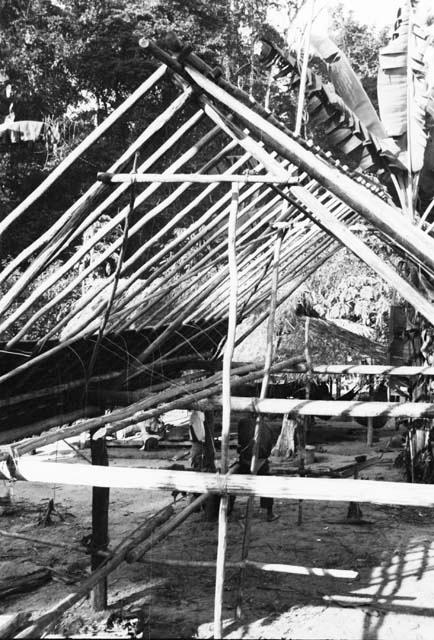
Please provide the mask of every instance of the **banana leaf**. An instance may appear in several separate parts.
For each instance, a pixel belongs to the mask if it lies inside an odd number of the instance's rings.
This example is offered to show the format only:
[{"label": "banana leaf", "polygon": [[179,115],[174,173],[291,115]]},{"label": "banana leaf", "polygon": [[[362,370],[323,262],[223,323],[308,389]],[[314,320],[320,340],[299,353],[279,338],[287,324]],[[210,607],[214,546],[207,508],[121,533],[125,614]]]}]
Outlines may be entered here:
[{"label": "banana leaf", "polygon": [[380,116],[389,136],[393,137],[403,153],[407,152],[407,166],[412,175],[422,170],[427,137],[426,130],[426,112],[428,100],[427,86],[423,56],[426,46],[426,35],[417,23],[414,10],[417,4],[414,0],[407,0],[399,11],[391,41],[380,52],[380,67],[378,77],[378,93]]},{"label": "banana leaf", "polygon": [[338,94],[344,101],[348,108],[352,110],[373,135],[380,139],[384,139],[388,137],[385,129],[358,77],[353,70],[349,61],[345,54],[326,36],[316,33],[312,33],[311,42],[319,56],[327,63],[329,75]]},{"label": "banana leaf", "polygon": [[[397,158],[399,149],[391,139],[385,138],[381,140],[372,133],[336,92],[331,83],[324,83],[320,77],[308,69],[306,85],[307,109],[311,122],[320,124],[325,127],[330,143],[336,146],[344,153],[348,153],[350,158],[356,163],[359,169],[363,170],[383,168],[405,169]],[[289,77],[291,88],[296,88],[300,81],[300,74],[297,59],[289,53],[285,53],[278,47],[268,40],[262,38],[259,56],[259,63],[266,69],[275,68],[274,78]],[[337,134],[339,129],[343,130],[341,134]]]}]

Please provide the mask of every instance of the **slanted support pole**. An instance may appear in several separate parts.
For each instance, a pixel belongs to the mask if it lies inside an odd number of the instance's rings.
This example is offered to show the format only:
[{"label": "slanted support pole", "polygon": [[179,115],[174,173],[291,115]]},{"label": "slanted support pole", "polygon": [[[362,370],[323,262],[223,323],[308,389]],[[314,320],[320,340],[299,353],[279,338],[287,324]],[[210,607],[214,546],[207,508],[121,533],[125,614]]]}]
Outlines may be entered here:
[{"label": "slanted support pole", "polygon": [[[92,487],[92,543],[91,568],[92,572],[98,569],[100,565],[104,562],[104,557],[97,552],[100,551],[106,551],[109,543],[108,532],[109,496],[109,487]],[[97,431],[93,430],[90,432],[91,452],[92,465],[108,466],[108,456],[105,436],[95,439],[94,436]],[[100,611],[107,608],[107,578],[105,575],[98,584],[93,589],[91,593],[91,606],[94,611]]]},{"label": "slanted support pole", "polygon": [[[238,278],[236,250],[236,228],[238,212],[239,194],[239,185],[235,183],[232,186],[232,193],[228,229],[228,257],[230,280],[228,330],[226,345],[223,359],[222,390],[223,401],[222,406],[221,466],[221,474],[227,474],[229,469],[229,450],[231,407],[231,367],[235,342],[237,311]],[[226,549],[227,543],[227,520],[228,496],[225,492],[221,497],[219,510],[218,539],[216,567],[215,597],[214,608],[214,638],[223,638],[222,615]]]}]

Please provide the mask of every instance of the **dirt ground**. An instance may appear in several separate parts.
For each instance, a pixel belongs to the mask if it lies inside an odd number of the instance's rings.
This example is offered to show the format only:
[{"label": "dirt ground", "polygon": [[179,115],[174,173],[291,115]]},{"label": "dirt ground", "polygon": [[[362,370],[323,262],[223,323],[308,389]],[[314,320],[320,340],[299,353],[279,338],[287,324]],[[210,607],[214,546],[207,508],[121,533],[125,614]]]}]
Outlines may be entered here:
[{"label": "dirt ground", "polygon": [[[224,606],[225,638],[273,638],[357,640],[432,640],[433,634],[434,512],[424,509],[362,505],[364,525],[345,523],[348,503],[304,501],[302,525],[297,525],[298,502],[278,501],[275,507],[280,519],[267,523],[257,501],[249,557],[256,561],[357,570],[360,578],[354,580],[264,572],[248,569],[245,582],[242,620],[234,621],[238,579],[238,570],[227,569]],[[92,613],[87,599],[72,608],[48,637],[127,637],[146,638],[213,637],[214,569],[167,567],[158,563],[157,558],[215,560],[218,525],[205,522],[202,514],[195,514],[149,554],[147,564],[122,565],[109,579],[109,610],[98,614]],[[78,544],[91,531],[90,488],[19,482],[14,486],[14,503],[0,514],[0,529],[24,533],[38,539]],[[40,567],[53,567],[52,580],[32,593],[6,597],[0,602],[0,614],[22,611],[42,612],[72,591],[89,570],[89,558],[86,554],[0,536],[0,577],[23,575]],[[342,429],[313,430],[311,441],[317,444],[318,466],[344,464],[358,454],[374,455],[381,450],[386,450],[380,462],[359,474],[362,478],[393,480],[401,479],[401,471],[392,465],[399,451],[386,447],[394,431],[382,429],[379,442],[370,450],[361,442],[363,431],[345,436]],[[172,500],[169,492],[119,490],[110,492],[110,535],[112,547],[147,517]],[[237,561],[240,556],[246,500],[238,499],[229,523],[228,560]],[[179,450],[168,451],[164,458],[110,459],[114,466],[165,467]],[[41,459],[83,462],[69,449],[60,445],[50,451],[37,452]],[[54,514],[52,526],[42,527],[36,523],[51,497],[62,519]],[[176,508],[185,506],[185,498]]]}]

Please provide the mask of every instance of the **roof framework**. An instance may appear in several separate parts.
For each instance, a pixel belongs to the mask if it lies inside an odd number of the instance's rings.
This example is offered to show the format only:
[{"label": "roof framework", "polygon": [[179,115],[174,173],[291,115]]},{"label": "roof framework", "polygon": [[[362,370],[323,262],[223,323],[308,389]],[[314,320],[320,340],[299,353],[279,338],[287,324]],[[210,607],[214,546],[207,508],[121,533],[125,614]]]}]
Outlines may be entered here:
[{"label": "roof framework", "polygon": [[[100,347],[102,339],[130,330],[154,332],[144,348],[137,349],[123,371],[112,372],[114,389],[128,390],[136,377],[151,369],[167,344],[191,325],[196,340],[225,325],[228,317],[229,276],[227,235],[231,200],[231,181],[239,185],[236,243],[238,276],[237,317],[238,323],[254,312],[263,311],[249,332],[268,315],[262,308],[269,299],[274,247],[281,236],[279,293],[277,307],[344,244],[369,265],[434,325],[434,306],[387,263],[378,257],[350,230],[355,223],[366,225],[393,250],[419,265],[428,277],[434,275],[434,240],[407,220],[376,181],[343,165],[282,126],[277,118],[215,72],[188,49],[174,54],[163,51],[150,41],[141,45],[160,60],[161,66],[47,178],[41,186],[0,223],[0,232],[19,222],[27,210],[79,156],[140,99],[170,76],[178,90],[178,96],[137,138],[92,185],[62,216],[0,272],[0,284],[5,292],[0,302],[0,335],[5,353],[13,355],[36,326],[40,336],[30,350],[0,371],[0,387],[23,394],[21,381],[58,355],[99,333],[93,351]],[[186,354],[179,349],[190,343],[193,355],[202,357],[190,334],[175,342],[164,353],[164,359]],[[102,264],[111,257],[118,267],[108,278],[97,277]],[[176,119],[177,125],[160,145],[150,145]],[[125,240],[137,239],[135,251],[125,259]],[[92,366],[87,362],[82,380],[92,380]],[[66,302],[72,294],[78,299],[68,312]],[[216,339],[212,357],[221,355]],[[201,169],[190,170],[200,157]],[[105,248],[102,253],[94,250],[103,241]],[[151,224],[157,225],[158,232],[148,233]],[[170,216],[157,223],[169,209]],[[173,149],[181,150],[173,161]]]},{"label": "roof framework", "polygon": [[[379,185],[332,160],[316,148],[283,128],[276,118],[223,79],[187,49],[174,56],[147,42],[146,46],[163,65],[24,202],[0,224],[0,232],[19,220],[26,210],[116,119],[167,75],[171,75],[179,88],[179,96],[66,212],[58,221],[2,270],[0,282],[6,291],[0,303],[0,330],[5,338],[0,384],[10,395],[0,405],[7,410],[42,398],[46,404],[54,395],[42,382],[26,394],[22,387],[58,358],[66,369],[66,382],[57,386],[56,395],[78,388],[81,394],[73,412],[0,432],[0,443],[85,417],[83,422],[17,445],[13,451],[15,459],[36,446],[104,426],[109,433],[177,406],[223,406],[223,474],[190,474],[165,470],[109,470],[99,466],[73,469],[56,465],[55,481],[107,486],[166,488],[219,493],[222,506],[227,504],[228,491],[242,495],[268,495],[285,498],[352,500],[432,506],[432,488],[400,487],[385,482],[381,491],[371,483],[320,481],[229,476],[227,465],[230,408],[264,412],[332,415],[330,402],[266,399],[266,383],[262,385],[260,402],[252,406],[252,399],[230,398],[230,384],[250,381],[298,365],[303,358],[272,364],[272,335],[267,335],[267,362],[232,366],[235,324],[272,299],[270,314],[343,244],[366,262],[433,324],[434,307],[350,230],[354,223],[368,223],[389,247],[419,265],[429,277],[434,274],[434,240],[412,225],[390,201]],[[221,355],[221,341],[228,326],[230,335],[226,346],[223,371],[219,367],[203,376],[180,379],[145,390],[133,388],[134,382],[162,361],[171,366],[183,356],[185,365],[194,353],[206,371],[206,360]],[[22,637],[30,637],[46,627],[126,557],[143,535],[108,558],[105,568],[94,573],[75,594],[33,622]],[[433,416],[433,405],[336,402],[333,415],[377,416],[382,415]],[[220,637],[226,537],[226,512],[221,505],[217,562],[215,636]],[[118,363],[118,369],[98,367],[98,351],[122,350],[114,339],[136,329],[133,348],[125,342],[124,349],[132,361]],[[95,380],[112,382],[107,392],[128,405],[102,416],[102,403],[88,392]],[[20,479],[52,481],[52,467],[20,459],[12,474]],[[139,164],[135,155],[176,116],[184,119],[173,133]],[[109,256],[116,257],[116,271],[85,292],[83,285]],[[49,315],[80,287],[83,293],[71,311],[50,324]],[[158,231],[142,240],[141,231],[170,207],[174,212]],[[45,329],[27,354],[22,348],[23,337],[46,320]],[[81,376],[64,357],[72,352],[83,362]],[[125,259],[126,239],[140,238],[136,252]],[[196,157],[204,157],[200,172],[189,172],[189,163]],[[183,150],[174,162],[165,154],[180,142]],[[95,261],[94,248],[104,238],[107,247]],[[116,203],[119,211],[107,219],[102,216]],[[166,192],[161,188],[168,180],[180,185]],[[223,387],[223,399],[210,398]],[[206,494],[184,510],[189,513]],[[178,523],[189,514],[182,512],[174,520]],[[45,296],[49,299],[36,311],[39,302]],[[193,115],[186,107],[199,106]],[[122,234],[111,235],[121,224]],[[234,294],[234,267],[238,288]],[[210,142],[221,144],[217,153]],[[285,571],[301,572],[285,565]]]}]

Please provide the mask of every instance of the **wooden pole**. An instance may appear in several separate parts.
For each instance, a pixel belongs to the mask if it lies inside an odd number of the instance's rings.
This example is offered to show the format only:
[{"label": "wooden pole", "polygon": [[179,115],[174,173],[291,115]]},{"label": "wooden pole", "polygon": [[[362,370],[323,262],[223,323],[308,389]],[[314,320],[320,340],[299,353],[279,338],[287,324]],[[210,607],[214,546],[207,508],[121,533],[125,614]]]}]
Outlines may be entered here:
[{"label": "wooden pole", "polygon": [[38,200],[38,199],[75,161],[138,101],[157,81],[161,79],[166,72],[167,68],[163,65],[161,66],[145,81],[116,109],[69,154],[26,199],[0,222],[0,235],[23,213],[33,204]]},{"label": "wooden pole", "polygon": [[[226,476],[229,466],[229,449],[231,406],[231,368],[235,341],[237,314],[237,303],[238,277],[236,247],[236,232],[239,198],[239,187],[235,182],[232,187],[231,205],[228,228],[228,256],[230,279],[228,322],[228,331],[223,361],[222,384],[223,401],[222,412],[221,459],[221,474]],[[222,614],[226,548],[227,544],[227,520],[228,494],[223,494],[220,500],[218,528],[218,535],[215,590],[214,611],[214,638],[223,638]]]},{"label": "wooden pole", "polygon": [[99,181],[109,184],[125,183],[130,184],[134,182],[141,183],[182,183],[186,182],[203,184],[220,183],[226,183],[228,182],[242,184],[258,183],[261,184],[298,184],[298,178],[294,178],[288,175],[284,181],[280,176],[265,174],[256,175],[250,174],[241,175],[209,174],[194,173],[190,174],[174,174],[170,175],[147,173],[134,174],[128,173],[119,173],[101,172],[96,175]]},{"label": "wooden pole", "polygon": [[[21,339],[33,324],[51,308],[58,304],[96,268],[115,251],[118,245],[114,242],[96,261],[81,271],[77,278],[71,281],[61,292],[57,291],[55,297],[44,305],[25,323],[23,327],[8,345],[13,345],[15,341]],[[121,221],[122,216],[111,222],[104,226],[90,241],[80,247],[66,263],[32,292],[31,302],[35,301],[35,296],[44,294],[48,286],[52,286],[82,258],[108,233]],[[136,150],[141,148],[144,142],[163,127],[184,105],[190,94],[185,93],[172,103],[143,133],[129,149],[127,154],[129,159]],[[82,233],[110,206],[126,191],[129,185],[123,185],[114,191],[89,214],[84,221],[73,229],[68,241],[69,244]],[[199,110],[186,122],[141,165],[139,170],[146,170],[172,147],[175,142],[200,120],[202,115]],[[49,254],[43,252],[37,259],[42,266],[47,266]],[[63,223],[70,222],[68,215]],[[112,279],[108,279],[105,286],[109,284]],[[99,188],[109,189],[100,184]],[[73,207],[65,215],[73,212]],[[22,278],[19,283],[22,288]],[[19,292],[15,291],[14,296]],[[97,291],[102,290],[104,286]]]},{"label": "wooden pole", "polygon": [[[152,539],[132,550],[127,554],[126,559],[129,563],[140,561],[143,561],[144,557],[149,550],[165,539],[168,535],[188,518],[191,514],[195,512],[205,503],[209,496],[209,494],[205,492],[188,505],[180,512],[163,525],[154,535]],[[229,469],[228,474],[235,473],[237,469],[237,464]]]},{"label": "wooden pole", "polygon": [[[107,427],[107,435],[149,417],[160,415],[172,409],[192,406],[195,403],[221,391],[220,373],[210,378],[184,387],[180,390],[174,389],[169,389],[159,394],[155,394],[150,398],[146,398],[130,405],[126,408],[113,410],[110,415],[99,416],[87,421],[69,426],[14,446],[14,450],[17,455],[21,455],[41,446],[66,438],[76,436],[85,431],[105,426],[109,423],[114,423],[113,427]],[[85,410],[80,410],[69,414],[35,424],[0,433],[0,442],[10,442],[24,436],[40,433],[51,426],[72,422],[86,416]],[[261,367],[254,363],[232,371],[231,385],[236,385],[256,379]],[[273,371],[277,372],[304,361],[304,357],[300,356],[277,363],[273,366]],[[138,411],[144,411],[137,417]],[[99,414],[101,409],[94,409]],[[175,397],[182,394],[182,398]]]},{"label": "wooden pole", "polygon": [[372,192],[320,158],[288,135],[235,98],[229,93],[201,74],[193,67],[186,65],[185,70],[201,88],[228,108],[236,112],[249,129],[268,143],[272,148],[306,172],[350,207],[359,213],[406,250],[411,255],[433,272],[434,268],[434,240],[412,224],[403,215],[397,215],[397,210],[376,196]]},{"label": "wooden pole", "polygon": [[[42,283],[16,311],[7,318],[0,327],[0,331],[3,331],[14,321],[33,303],[46,291],[47,283],[51,286],[64,274],[70,269],[98,242],[118,224],[123,221],[130,207],[126,205],[84,245],[58,270]],[[79,274],[62,292],[62,297],[73,289],[88,275],[118,248],[122,242],[121,238],[111,243],[109,247],[102,255]],[[169,174],[184,164],[197,154],[201,148],[220,132],[215,127],[193,146],[180,156],[165,172]],[[132,226],[129,233],[132,237],[140,228],[168,204],[167,200],[177,199],[173,194],[164,200],[167,201],[154,207]],[[2,313],[11,303],[22,285],[23,276],[17,282],[2,299],[0,307]],[[95,217],[104,211],[108,203],[112,203],[130,185],[124,184],[91,214]],[[153,184],[139,194],[135,202],[135,209],[144,202],[161,185]],[[187,123],[171,136],[171,146],[176,139],[202,116],[198,111]],[[151,161],[149,158],[139,167],[139,171],[148,167]],[[76,306],[72,313],[74,316],[84,305],[83,299],[80,305]],[[93,291],[83,298],[88,302],[89,296],[93,296],[97,293]],[[182,185],[178,188],[182,193],[189,185]],[[114,277],[110,277],[103,285],[108,286]],[[159,157],[162,150],[158,149],[153,155]],[[130,265],[131,259],[125,263],[124,270]],[[60,299],[58,294],[55,299]],[[162,147],[167,148],[167,144]]]},{"label": "wooden pole", "polygon": [[[263,378],[261,383],[260,398],[264,399],[267,394],[271,368],[274,354],[275,317],[277,306],[277,296],[279,285],[279,268],[282,243],[285,235],[285,231],[278,231],[274,247],[271,286],[269,315],[267,327],[267,337]],[[246,508],[245,523],[241,558],[241,562],[247,561],[250,541],[253,510],[253,498],[249,497]],[[262,427],[262,415],[257,415],[256,419],[251,463],[250,474],[256,474],[258,469],[260,443]],[[242,594],[244,583],[244,570],[241,568],[239,575],[238,591],[236,609],[236,617],[241,618]]]},{"label": "wooden pole", "polygon": [[46,612],[39,617],[33,620],[31,625],[14,637],[19,638],[34,638],[41,637],[43,632],[52,627],[69,608],[78,602],[84,597],[97,585],[118,567],[126,558],[129,552],[134,549],[144,540],[150,537],[156,528],[168,520],[174,512],[173,506],[167,506],[150,518],[122,541],[114,554],[107,558],[100,567],[81,583],[75,591],[67,596]]},{"label": "wooden pole", "polygon": [[[72,241],[80,232],[85,230],[95,219],[99,215],[100,207],[90,213],[82,223],[78,224],[95,200],[105,192],[109,191],[109,188],[96,182],[44,233],[26,248],[13,260],[8,264],[0,274],[0,283],[4,281],[24,261],[31,257],[37,250],[46,245],[46,249],[38,257],[39,269],[32,263],[30,272],[27,272],[27,283],[31,280],[41,268],[45,267],[59,249]],[[115,171],[121,169],[145,143],[153,135],[182,107],[191,95],[191,91],[187,91],[177,99],[145,129],[129,148],[115,161],[110,170]],[[118,189],[116,194],[112,194],[105,200],[106,206],[117,198],[122,189]]]},{"label": "wooden pole", "polygon": [[[107,487],[92,487],[92,542],[91,571],[96,571],[104,561],[98,551],[106,551],[109,543],[108,529],[109,507],[109,493],[110,489]],[[95,430],[90,432],[91,453],[92,465],[108,466],[108,457],[106,439],[104,436],[97,439],[94,438]],[[105,576],[93,589],[91,593],[91,606],[94,611],[100,611],[107,608],[107,580]]]}]

